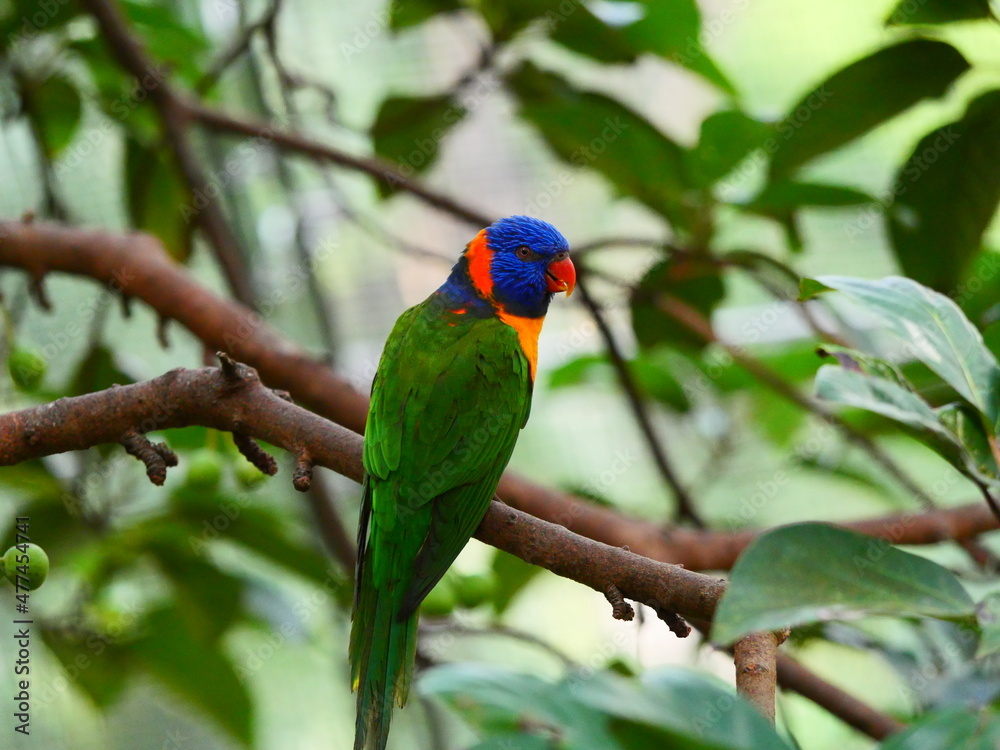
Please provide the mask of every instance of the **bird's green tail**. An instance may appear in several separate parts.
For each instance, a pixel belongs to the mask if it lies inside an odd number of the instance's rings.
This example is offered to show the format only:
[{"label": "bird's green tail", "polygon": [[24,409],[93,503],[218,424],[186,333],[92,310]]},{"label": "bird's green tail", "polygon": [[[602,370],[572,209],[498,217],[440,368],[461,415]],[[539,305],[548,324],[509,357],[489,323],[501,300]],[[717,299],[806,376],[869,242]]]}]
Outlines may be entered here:
[{"label": "bird's green tail", "polygon": [[357,718],[354,750],[385,750],[394,702],[401,707],[405,704],[409,688],[416,648],[417,614],[413,613],[407,618],[399,620],[396,596],[384,590],[377,590],[372,582],[372,567],[368,565],[360,581],[353,618],[350,650],[353,689],[357,691]]}]

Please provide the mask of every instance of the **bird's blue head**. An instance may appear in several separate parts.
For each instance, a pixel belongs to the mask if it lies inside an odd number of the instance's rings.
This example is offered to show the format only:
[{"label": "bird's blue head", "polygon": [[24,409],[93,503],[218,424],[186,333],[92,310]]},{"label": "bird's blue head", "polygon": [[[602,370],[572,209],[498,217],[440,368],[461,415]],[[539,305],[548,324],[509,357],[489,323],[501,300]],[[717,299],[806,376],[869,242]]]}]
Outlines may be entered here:
[{"label": "bird's blue head", "polygon": [[482,296],[495,302],[508,314],[520,317],[543,318],[554,292],[572,293],[576,280],[575,269],[569,257],[569,247],[565,238],[549,223],[526,216],[512,216],[498,221],[479,233],[466,249],[463,259],[467,262],[469,277],[476,289]]}]

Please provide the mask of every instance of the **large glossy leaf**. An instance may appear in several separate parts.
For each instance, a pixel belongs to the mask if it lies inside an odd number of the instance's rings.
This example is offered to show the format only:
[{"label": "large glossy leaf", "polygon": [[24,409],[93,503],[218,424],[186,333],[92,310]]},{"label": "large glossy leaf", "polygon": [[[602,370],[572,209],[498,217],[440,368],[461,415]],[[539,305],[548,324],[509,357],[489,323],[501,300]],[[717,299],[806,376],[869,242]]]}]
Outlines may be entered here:
[{"label": "large glossy leaf", "polygon": [[193,231],[200,206],[196,196],[192,197],[173,161],[165,150],[144,145],[134,138],[128,138],[126,149],[125,174],[129,210],[134,227],[156,235],[173,258],[182,262],[189,257],[192,247]]},{"label": "large glossy leaf", "polygon": [[384,101],[371,131],[374,148],[378,154],[393,162],[407,175],[423,172],[436,160],[442,141],[452,127],[465,117],[466,110],[448,95],[425,97],[394,97]]},{"label": "large glossy leaf", "polygon": [[959,52],[946,43],[927,40],[909,40],[881,50],[842,69],[803,97],[777,127],[778,135],[771,165],[772,178],[784,178],[811,159],[840,147],[924,99],[941,96],[958,76],[968,69],[969,65]]},{"label": "large glossy leaf", "polygon": [[901,0],[886,20],[887,25],[923,24],[935,24],[992,18],[989,0]]},{"label": "large glossy leaf", "polygon": [[926,716],[900,733],[896,734],[878,746],[878,750],[960,750],[996,750],[1000,745],[1000,716],[993,710],[973,711],[966,706]]},{"label": "large glossy leaf", "polygon": [[921,361],[953,387],[985,416],[992,427],[997,421],[996,387],[1000,380],[1000,369],[995,358],[984,345],[982,335],[966,318],[952,300],[909,279],[893,276],[878,280],[868,280],[837,276],[821,276],[806,285],[815,290],[815,284],[842,292],[878,317],[906,346],[906,352]]},{"label": "large glossy leaf", "polygon": [[[509,87],[518,97],[520,114],[535,126],[559,157],[575,166],[596,169],[624,194],[641,201],[679,227],[690,227],[695,217],[685,183],[683,150],[641,116],[612,99],[599,94],[579,91],[559,76],[542,71],[530,63],[526,63],[508,76]],[[559,196],[548,191],[535,199],[541,208],[543,198],[550,202]],[[564,186],[555,182],[560,193]]]},{"label": "large glossy leaf", "polygon": [[234,666],[218,644],[210,644],[193,636],[187,628],[187,622],[174,609],[164,608],[150,614],[145,623],[147,635],[129,647],[139,662],[161,681],[194,707],[204,712],[243,744],[249,746],[252,738],[252,705],[246,685],[238,678]]},{"label": "large glossy leaf", "polygon": [[643,348],[650,348],[660,344],[668,344],[698,351],[706,346],[706,341],[685,328],[661,309],[659,300],[662,295],[668,295],[682,301],[708,318],[725,295],[725,287],[718,267],[713,263],[696,259],[677,260],[665,260],[651,267],[633,293],[630,301],[633,327],[638,341]]},{"label": "large glossy leaf", "polygon": [[802,523],[779,528],[761,535],[741,554],[732,571],[729,586],[717,609],[711,637],[715,643],[728,644],[751,632],[773,630],[814,622],[877,615],[908,617],[930,617],[971,621],[975,605],[954,575],[944,568],[924,558],[901,551],[886,542],[851,531],[817,523]]},{"label": "large glossy leaf", "polygon": [[923,137],[896,176],[893,203],[886,215],[895,254],[903,273],[920,282],[949,294],[954,290],[971,258],[980,250],[983,235],[997,211],[1000,200],[1000,170],[993,168],[1000,160],[1000,94],[1000,90],[983,94],[972,102],[961,119],[936,129]]}]

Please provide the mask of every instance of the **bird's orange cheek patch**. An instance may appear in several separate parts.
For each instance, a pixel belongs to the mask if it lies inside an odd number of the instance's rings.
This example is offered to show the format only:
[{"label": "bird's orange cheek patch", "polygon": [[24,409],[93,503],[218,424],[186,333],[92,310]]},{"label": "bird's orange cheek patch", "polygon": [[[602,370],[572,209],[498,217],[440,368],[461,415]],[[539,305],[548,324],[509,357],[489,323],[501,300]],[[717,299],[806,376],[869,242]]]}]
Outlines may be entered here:
[{"label": "bird's orange cheek patch", "polygon": [[486,230],[481,230],[469,244],[465,254],[468,260],[469,275],[474,286],[481,296],[487,299],[492,296],[493,282],[490,271],[490,265],[492,253],[486,242]]},{"label": "bird's orange cheek patch", "polygon": [[513,328],[517,332],[520,346],[529,364],[531,379],[534,383],[536,373],[538,353],[538,339],[544,318],[530,318],[511,315],[502,311],[499,316],[502,321]]}]

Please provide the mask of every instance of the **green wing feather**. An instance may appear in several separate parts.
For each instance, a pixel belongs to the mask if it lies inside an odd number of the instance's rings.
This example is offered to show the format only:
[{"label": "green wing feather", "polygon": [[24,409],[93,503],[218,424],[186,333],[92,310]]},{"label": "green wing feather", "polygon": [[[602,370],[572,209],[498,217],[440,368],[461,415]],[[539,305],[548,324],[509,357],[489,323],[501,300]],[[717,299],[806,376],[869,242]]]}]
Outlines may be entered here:
[{"label": "green wing feather", "polygon": [[416,644],[416,608],[450,566],[481,521],[529,413],[531,390],[529,367],[514,330],[496,318],[447,315],[430,299],[401,315],[386,344],[373,387],[363,454],[366,477],[361,519],[354,619],[351,642],[352,677],[359,696],[355,750],[384,749],[393,702],[405,703]]}]

